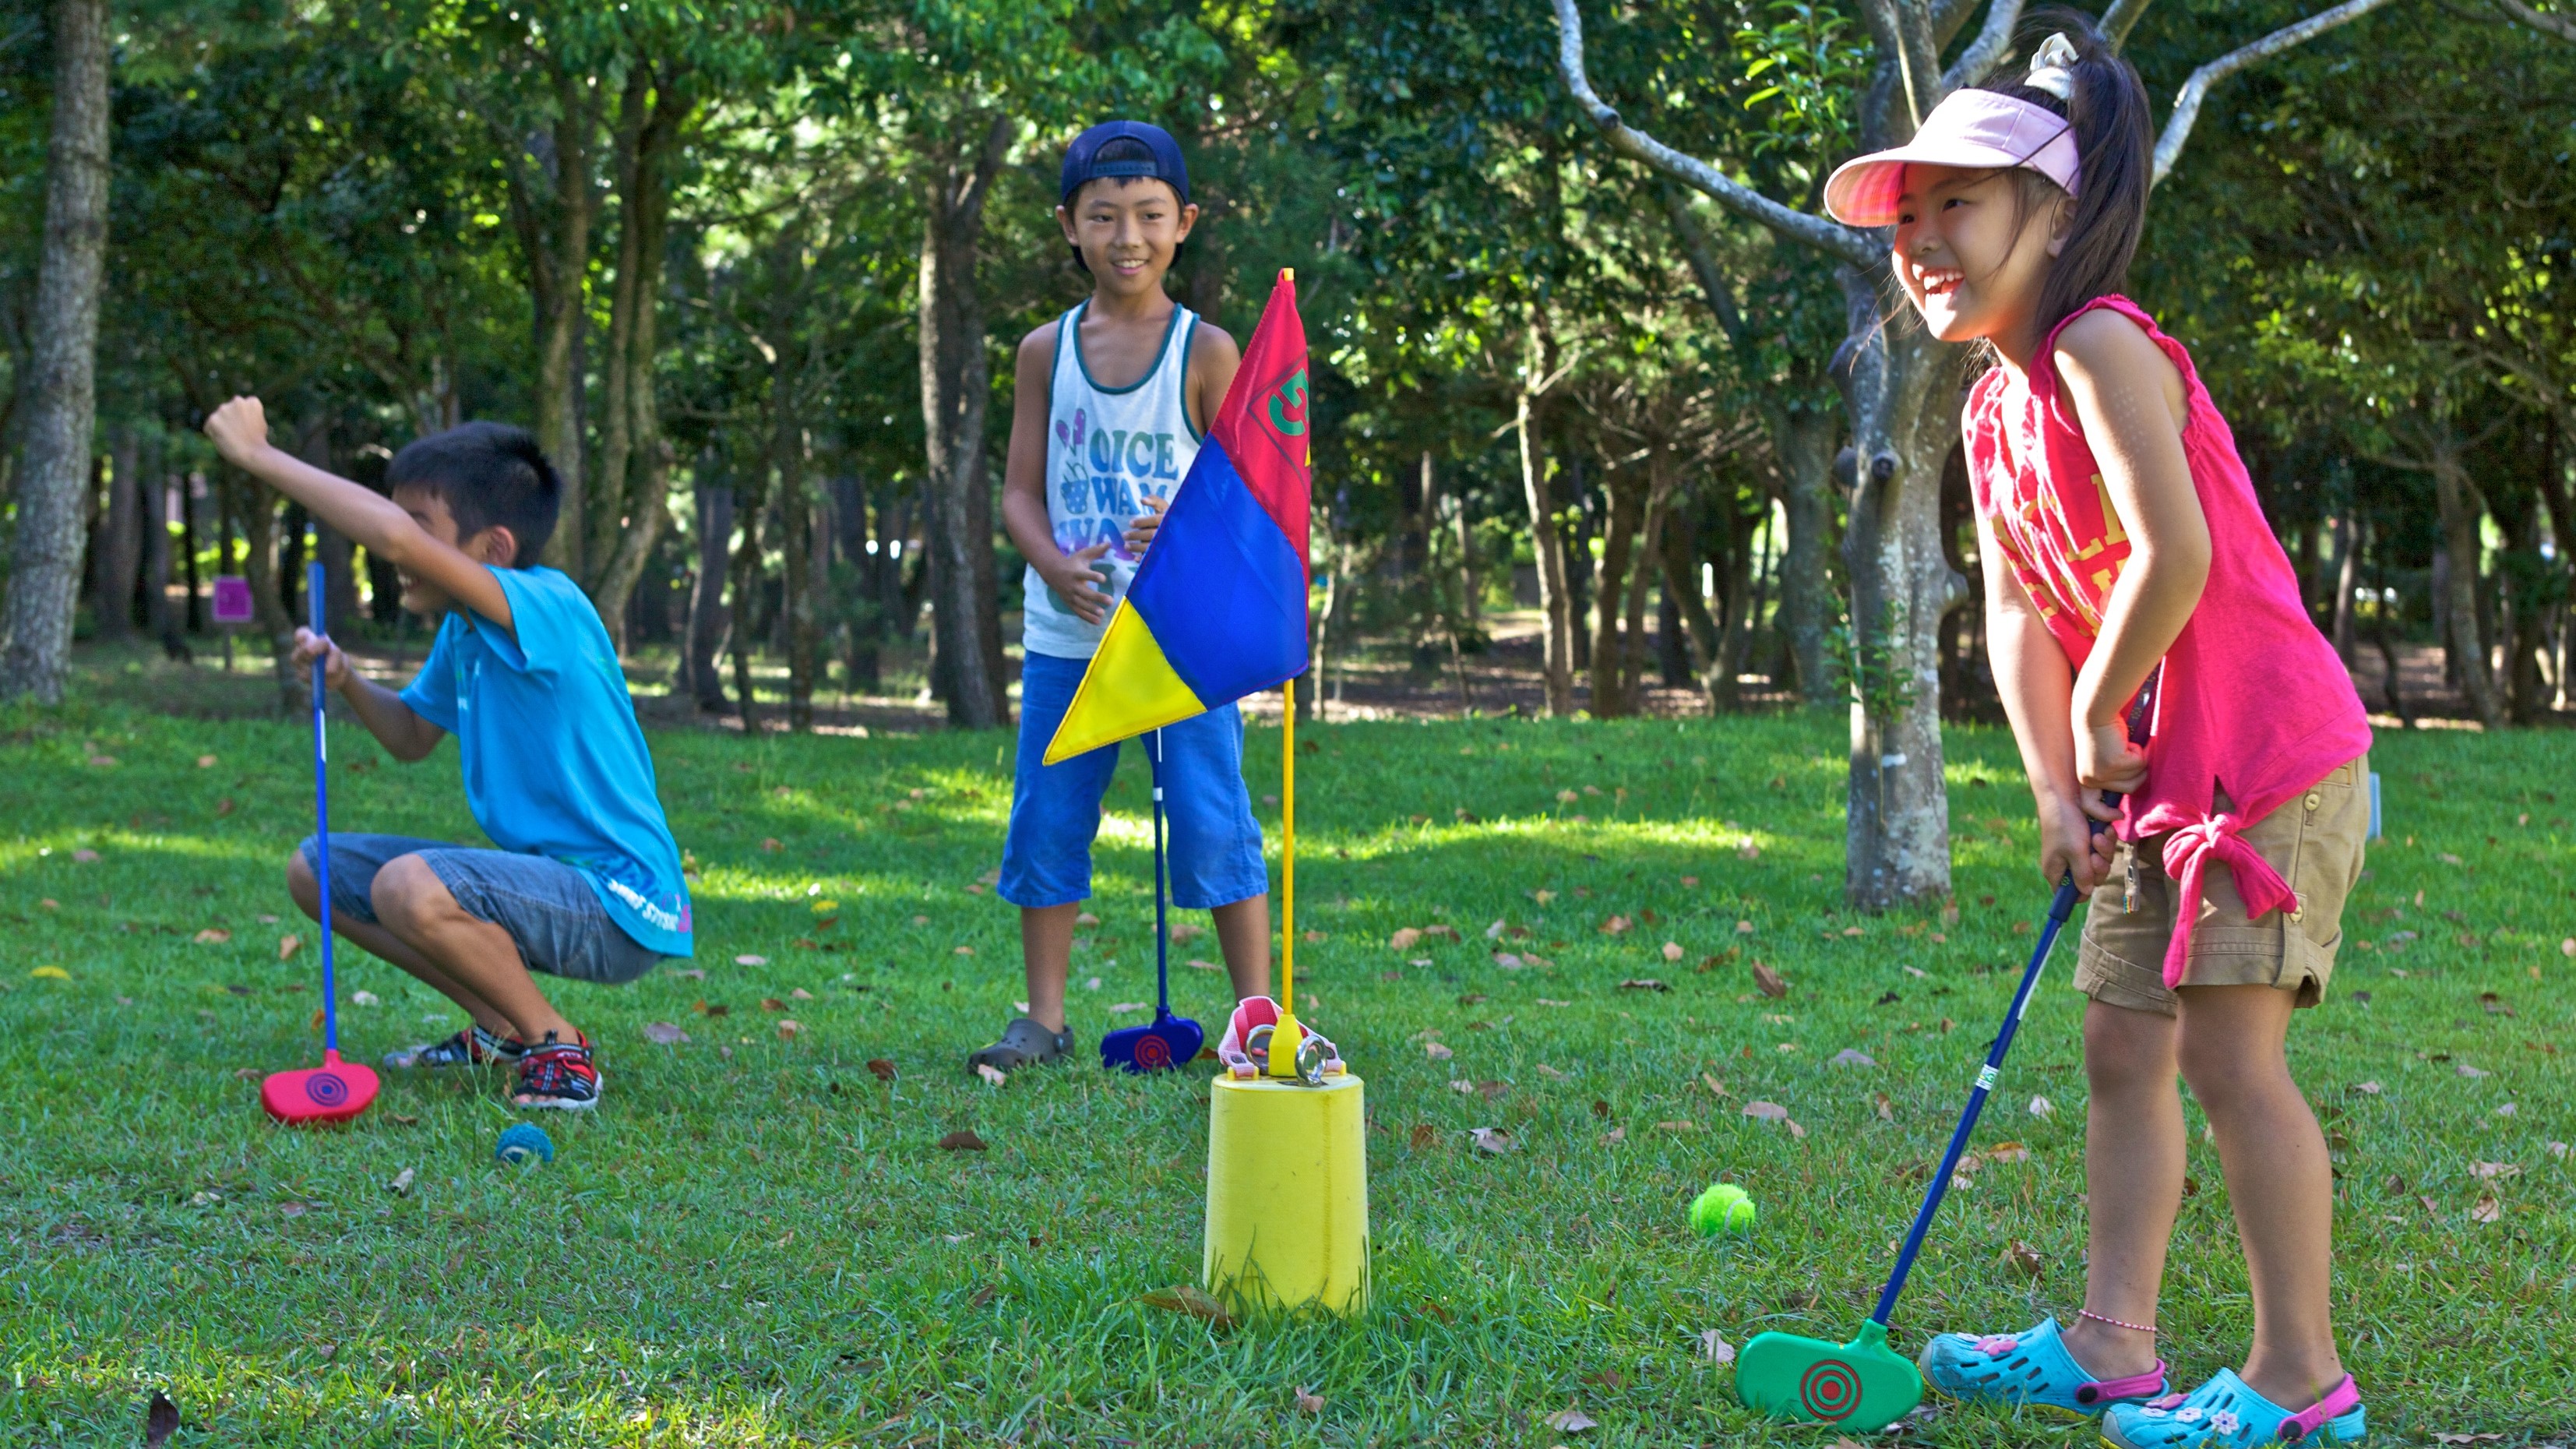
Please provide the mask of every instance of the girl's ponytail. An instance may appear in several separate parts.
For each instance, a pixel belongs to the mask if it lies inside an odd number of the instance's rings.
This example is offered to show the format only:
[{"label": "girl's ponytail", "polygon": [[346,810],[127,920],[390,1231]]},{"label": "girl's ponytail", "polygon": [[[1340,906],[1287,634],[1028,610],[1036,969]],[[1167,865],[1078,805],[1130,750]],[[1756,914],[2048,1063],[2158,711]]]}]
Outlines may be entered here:
[{"label": "girl's ponytail", "polygon": [[[2153,137],[2146,92],[2137,71],[2110,47],[2092,18],[2078,11],[2053,9],[2035,13],[2024,22],[2028,34],[2062,36],[2074,53],[2058,72],[2033,72],[2014,62],[1990,74],[1978,87],[2043,107],[2070,119],[2078,150],[2077,190],[2064,244],[2043,282],[2038,313],[2042,336],[2092,299],[2121,290],[2142,233],[2152,173]],[[2044,176],[2027,168],[2017,171],[2026,205],[2056,201],[2064,194]]]}]

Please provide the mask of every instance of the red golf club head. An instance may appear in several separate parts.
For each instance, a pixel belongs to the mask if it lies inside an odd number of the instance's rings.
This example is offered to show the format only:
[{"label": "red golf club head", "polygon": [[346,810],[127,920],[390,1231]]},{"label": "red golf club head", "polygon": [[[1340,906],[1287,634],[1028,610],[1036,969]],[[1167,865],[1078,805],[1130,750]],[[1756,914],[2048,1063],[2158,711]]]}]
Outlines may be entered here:
[{"label": "red golf club head", "polygon": [[375,1072],[364,1064],[344,1063],[336,1051],[327,1051],[323,1066],[275,1073],[262,1080],[261,1103],[272,1118],[284,1124],[320,1124],[346,1121],[365,1111],[378,1095],[379,1081]]}]

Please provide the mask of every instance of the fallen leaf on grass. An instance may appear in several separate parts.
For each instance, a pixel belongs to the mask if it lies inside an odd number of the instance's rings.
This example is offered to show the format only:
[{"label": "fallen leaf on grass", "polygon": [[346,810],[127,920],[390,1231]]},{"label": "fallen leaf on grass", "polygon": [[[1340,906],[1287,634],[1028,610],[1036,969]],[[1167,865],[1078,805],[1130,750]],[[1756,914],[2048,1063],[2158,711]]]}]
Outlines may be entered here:
[{"label": "fallen leaf on grass", "polygon": [[1435,1041],[1424,1043],[1425,1052],[1428,1059],[1436,1061],[1446,1061],[1452,1059],[1454,1052],[1450,1047]]},{"label": "fallen leaf on grass", "polygon": [[1220,972],[1226,969],[1217,963],[1211,962],[1205,960],[1193,958],[1188,961],[1187,965],[1192,968],[1212,972]]},{"label": "fallen leaf on grass", "polygon": [[880,1081],[891,1084],[897,1079],[898,1069],[892,1060],[881,1058],[867,1060],[866,1068]]},{"label": "fallen leaf on grass", "polygon": [[1606,919],[1598,929],[1603,934],[1616,935],[1625,933],[1632,929],[1634,923],[1625,915],[1613,914]]},{"label": "fallen leaf on grass", "polygon": [[803,988],[799,987],[791,991],[789,999],[799,1001],[811,1001],[817,999],[814,995]]},{"label": "fallen leaf on grass", "polygon": [[[180,1414],[175,1405],[161,1390],[155,1390],[146,1406],[143,1440],[146,1449],[159,1449],[180,1427]],[[206,762],[211,763],[213,757],[208,756]]]},{"label": "fallen leaf on grass", "polygon": [[2501,1202],[2492,1192],[2482,1193],[2471,1209],[2469,1215],[2473,1221],[2484,1224],[2490,1224],[2500,1221],[2503,1211]]},{"label": "fallen leaf on grass", "polygon": [[1670,963],[1678,963],[1684,958],[1683,948],[1677,942],[1667,941],[1661,948],[1663,959]]},{"label": "fallen leaf on grass", "polygon": [[1996,1142],[1978,1156],[1985,1162],[2015,1164],[2029,1161],[2033,1154],[2026,1145],[2011,1141]]},{"label": "fallen leaf on grass", "polygon": [[769,964],[768,958],[755,954],[739,954],[734,959],[735,964],[746,966],[759,966]]},{"label": "fallen leaf on grass", "polygon": [[398,1196],[408,1195],[416,1176],[415,1169],[406,1166],[387,1183],[387,1190]]},{"label": "fallen leaf on grass", "polygon": [[781,1018],[776,1027],[776,1033],[781,1040],[791,1040],[798,1036],[804,1028],[801,1023],[792,1018]]},{"label": "fallen leaf on grass", "polygon": [[2460,1433],[2436,1432],[2431,1436],[2436,1443],[2446,1445],[2465,1445],[2488,1442],[2500,1442],[2505,1436],[2499,1432]]},{"label": "fallen leaf on grass", "polygon": [[989,1063],[980,1062],[975,1065],[976,1075],[989,1085],[997,1088],[1003,1086],[1007,1080],[1007,1074]]},{"label": "fallen leaf on grass", "polygon": [[1420,929],[1412,927],[1404,927],[1393,932],[1387,941],[1390,948],[1399,951],[1409,950],[1421,940],[1424,933]]},{"label": "fallen leaf on grass", "polygon": [[1549,1415],[1543,1422],[1550,1428],[1563,1433],[1580,1433],[1596,1427],[1598,1422],[1578,1409],[1571,1408]]},{"label": "fallen leaf on grass", "polygon": [[1997,1260],[1998,1265],[2012,1268],[2027,1276],[2038,1277],[2045,1266],[2045,1258],[2034,1246],[2022,1240],[2016,1239],[2011,1241]]},{"label": "fallen leaf on grass", "polygon": [[32,969],[29,974],[31,978],[67,981],[72,979],[69,973],[58,965],[42,965]]},{"label": "fallen leaf on grass", "polygon": [[2357,1083],[2352,1090],[2367,1095],[2379,1095],[2383,1089],[2381,1084],[2374,1080]]},{"label": "fallen leaf on grass", "polygon": [[1736,1350],[1715,1328],[1702,1331],[1699,1336],[1700,1350],[1704,1360],[1714,1364],[1725,1364],[1735,1362]]},{"label": "fallen leaf on grass", "polygon": [[2055,1107],[2045,1096],[2035,1095],[2030,1101],[2027,1109],[2032,1116],[2045,1119],[2054,1115]]},{"label": "fallen leaf on grass", "polygon": [[1755,984],[1764,996],[1774,999],[1784,999],[1789,993],[1788,985],[1775,969],[1757,959],[1752,965],[1751,971]]},{"label": "fallen leaf on grass", "polygon": [[1142,1002],[1120,1002],[1111,1004],[1107,1009],[1111,1014],[1122,1014],[1150,1010],[1150,1004]]},{"label": "fallen leaf on grass", "polygon": [[1478,1127],[1470,1130],[1473,1148],[1495,1155],[1502,1155],[1515,1150],[1517,1144],[1508,1130],[1492,1127]]},{"label": "fallen leaf on grass", "polygon": [[2462,1078],[2473,1079],[2482,1078],[2492,1075],[2489,1071],[2475,1067],[2465,1062],[2457,1065],[2456,1070],[2457,1075]]},{"label": "fallen leaf on grass", "polygon": [[664,1045],[674,1045],[691,1041],[688,1033],[676,1025],[664,1022],[648,1022],[642,1029],[645,1037],[652,1042]]},{"label": "fallen leaf on grass", "polygon": [[719,1003],[710,1003],[703,999],[694,1001],[691,1009],[694,1013],[716,1018],[729,1015],[730,1006]]},{"label": "fallen leaf on grass", "polygon": [[382,1005],[381,999],[372,992],[361,989],[352,993],[350,1000],[351,1005],[363,1008],[370,1008]]},{"label": "fallen leaf on grass", "polygon": [[318,1031],[322,1029],[326,1014],[324,1008],[318,1007],[313,1012],[307,1030]]},{"label": "fallen leaf on grass", "polygon": [[1603,1141],[1605,1145],[1616,1145],[1623,1141],[1626,1135],[1624,1126],[1620,1127],[1615,1127],[1605,1134]]},{"label": "fallen leaf on grass", "polygon": [[231,935],[229,930],[218,927],[211,927],[200,930],[192,939],[197,944],[222,944],[230,941]]},{"label": "fallen leaf on grass", "polygon": [[971,945],[957,945],[953,950],[953,954],[961,956],[972,956],[976,953]]},{"label": "fallen leaf on grass", "polygon": [[1887,1093],[1874,1093],[1872,1100],[1876,1114],[1881,1120],[1893,1122],[1892,1102]]},{"label": "fallen leaf on grass", "polygon": [[762,1010],[770,1012],[781,1012],[787,1009],[785,1002],[779,998],[773,997],[764,997],[759,1004]]},{"label": "fallen leaf on grass", "polygon": [[763,839],[760,847],[764,853],[777,853],[783,851],[784,847],[781,841],[774,837]]},{"label": "fallen leaf on grass", "polygon": [[1171,927],[1169,939],[1175,944],[1185,943],[1205,934],[1207,928],[1193,923],[1185,923]]},{"label": "fallen leaf on grass", "polygon": [[1789,1109],[1779,1103],[1757,1099],[1746,1103],[1741,1111],[1744,1116],[1767,1121],[1787,1121],[1790,1117]]},{"label": "fallen leaf on grass", "polygon": [[1418,1124],[1411,1130],[1410,1143],[1413,1150],[1418,1151],[1427,1150],[1437,1143],[1437,1130],[1429,1124]]},{"label": "fallen leaf on grass", "polygon": [[1672,1120],[1658,1121],[1654,1125],[1657,1130],[1678,1134],[1691,1134],[1700,1130],[1697,1123],[1687,1120]]},{"label": "fallen leaf on grass", "polygon": [[958,1129],[947,1134],[938,1140],[936,1145],[943,1150],[954,1151],[987,1151],[987,1144],[972,1129]]},{"label": "fallen leaf on grass", "polygon": [[1829,1059],[1829,1065],[1863,1067],[1873,1067],[1877,1065],[1875,1059],[1856,1049],[1847,1048],[1840,1051],[1833,1057]]},{"label": "fallen leaf on grass", "polygon": [[100,855],[96,850],[84,847],[75,849],[72,857],[75,862],[84,863],[91,863],[100,860]]},{"label": "fallen leaf on grass", "polygon": [[1234,1322],[1233,1316],[1223,1305],[1194,1284],[1181,1284],[1173,1287],[1143,1295],[1139,1301],[1151,1306],[1203,1319],[1219,1327],[1231,1327]]},{"label": "fallen leaf on grass", "polygon": [[1623,980],[1618,984],[1621,990],[1636,990],[1660,993],[1670,991],[1669,984],[1654,978],[1632,978]]},{"label": "fallen leaf on grass", "polygon": [[2476,1161],[2471,1164],[2472,1176],[2481,1180],[2508,1179],[2521,1176],[2522,1170],[2518,1164],[2495,1162]]},{"label": "fallen leaf on grass", "polygon": [[1298,1388],[1293,1397],[1293,1405],[1297,1412],[1312,1415],[1320,1415],[1325,1407],[1325,1399],[1304,1388]]}]

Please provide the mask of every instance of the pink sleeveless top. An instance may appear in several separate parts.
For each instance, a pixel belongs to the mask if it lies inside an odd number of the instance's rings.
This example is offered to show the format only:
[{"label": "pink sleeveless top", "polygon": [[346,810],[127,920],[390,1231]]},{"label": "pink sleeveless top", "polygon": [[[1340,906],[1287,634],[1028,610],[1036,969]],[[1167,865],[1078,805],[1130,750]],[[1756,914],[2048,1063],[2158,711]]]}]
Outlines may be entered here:
[{"label": "pink sleeveless top", "polygon": [[[1977,511],[2070,662],[2080,671],[2099,632],[2103,609],[2131,549],[2078,421],[2063,404],[2053,362],[2059,332],[2083,312],[2109,308],[2134,321],[2167,354],[2182,375],[2189,403],[2182,439],[2189,471],[2210,530],[2212,559],[2202,599],[2166,655],[2155,701],[2146,785],[2126,801],[2117,832],[2126,841],[2163,833],[2163,860],[2179,888],[2177,922],[2162,973],[2169,987],[2179,983],[2200,901],[2203,872],[2213,858],[2229,867],[2251,918],[2295,902],[2280,875],[2238,833],[2370,746],[2367,715],[2339,659],[2305,612],[2294,571],[2263,514],[2230,433],[2181,344],[2163,334],[2143,310],[2124,297],[2106,295],[2061,322],[2032,360],[2024,388],[2001,366],[1978,379],[1965,410],[1966,449]],[[2215,791],[2224,788],[2231,811],[2213,814]]]}]

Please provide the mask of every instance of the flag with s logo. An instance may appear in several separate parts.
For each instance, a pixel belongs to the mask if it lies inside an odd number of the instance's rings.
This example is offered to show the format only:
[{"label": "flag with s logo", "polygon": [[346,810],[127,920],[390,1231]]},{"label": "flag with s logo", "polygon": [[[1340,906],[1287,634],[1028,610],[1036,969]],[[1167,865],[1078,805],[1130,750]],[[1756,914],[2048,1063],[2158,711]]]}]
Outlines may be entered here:
[{"label": "flag with s logo", "polygon": [[1200,449],[1120,604],[1043,759],[1049,764],[1180,721],[1291,679],[1307,669],[1310,499],[1307,352],[1292,275],[1282,273]]}]

